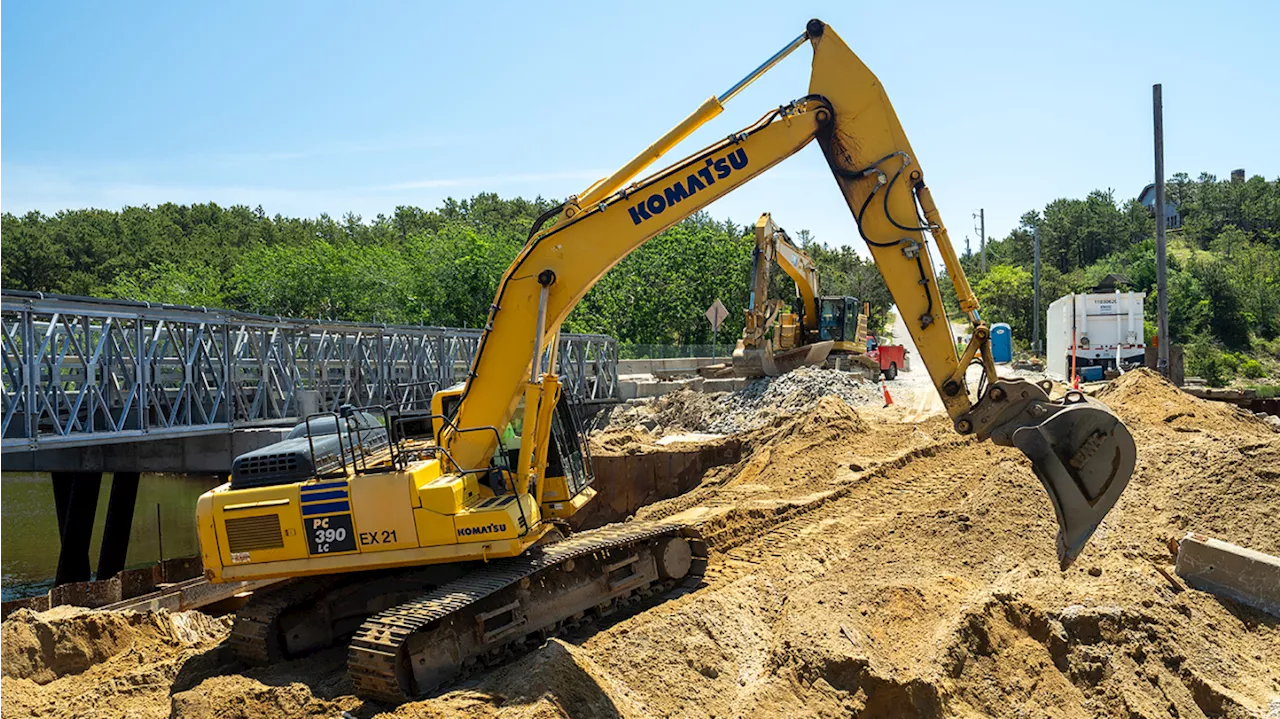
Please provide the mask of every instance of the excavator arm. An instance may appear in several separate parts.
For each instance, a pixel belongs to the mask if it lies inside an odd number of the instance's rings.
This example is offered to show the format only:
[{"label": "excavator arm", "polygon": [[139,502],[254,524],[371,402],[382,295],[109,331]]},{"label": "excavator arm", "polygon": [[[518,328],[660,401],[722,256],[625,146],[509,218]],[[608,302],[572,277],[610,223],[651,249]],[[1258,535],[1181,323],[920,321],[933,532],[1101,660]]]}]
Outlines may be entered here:
[{"label": "excavator arm", "polygon": [[[989,349],[989,334],[929,191],[920,164],[879,81],[829,27],[813,19],[806,31],[725,93],[713,98],[622,168],[542,218],[501,281],[463,391],[455,425],[443,427],[439,439],[459,471],[485,467],[495,448],[498,432],[464,430],[506,427],[523,396],[526,438],[546,437],[546,403],[555,403],[559,388],[554,376],[555,337],[567,315],[604,273],[649,239],[769,169],[816,139],[916,344],[922,360],[959,433],[1018,447],[1030,458],[1055,507],[1059,524],[1058,553],[1064,567],[1072,561],[1126,486],[1137,455],[1126,427],[1100,403],[1076,393],[1051,401],[1047,387],[1022,380],[998,379]],[[758,122],[638,182],[631,179],[720,111],[744,87],[807,41],[814,51],[809,94],[764,115]],[[926,235],[932,238],[973,329],[971,342],[962,354],[955,351]],[[545,471],[545,452],[522,452],[515,480],[517,492],[530,491]],[[972,362],[982,369],[976,395],[971,397],[965,373]]]},{"label": "excavator arm", "polygon": [[[823,364],[836,345],[834,340],[815,341],[819,334],[819,278],[816,264],[808,255],[794,245],[785,231],[774,222],[770,213],[763,213],[754,226],[755,246],[753,251],[751,292],[748,307],[744,314],[743,334],[732,355],[734,372],[742,377],[779,376],[801,366],[815,366]],[[784,313],[785,303],[781,299],[768,297],[768,288],[772,265],[776,262],[795,283],[800,314]]]},{"label": "excavator arm", "polygon": [[753,254],[753,280],[750,309],[754,309],[757,303],[767,296],[771,262],[776,262],[795,283],[800,302],[803,308],[802,315],[805,328],[812,331],[817,329],[819,284],[817,266],[809,256],[793,244],[784,229],[774,223],[770,213],[763,213],[754,227],[755,247]]}]

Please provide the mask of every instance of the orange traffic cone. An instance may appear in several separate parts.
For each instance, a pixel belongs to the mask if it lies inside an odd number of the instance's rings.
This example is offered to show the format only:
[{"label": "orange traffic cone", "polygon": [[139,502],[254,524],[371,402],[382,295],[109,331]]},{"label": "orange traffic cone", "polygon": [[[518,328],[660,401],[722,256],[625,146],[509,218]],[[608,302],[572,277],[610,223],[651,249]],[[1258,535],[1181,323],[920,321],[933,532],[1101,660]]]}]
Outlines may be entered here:
[{"label": "orange traffic cone", "polygon": [[881,384],[884,397],[885,407],[888,407],[894,404],[886,383],[882,378]]}]

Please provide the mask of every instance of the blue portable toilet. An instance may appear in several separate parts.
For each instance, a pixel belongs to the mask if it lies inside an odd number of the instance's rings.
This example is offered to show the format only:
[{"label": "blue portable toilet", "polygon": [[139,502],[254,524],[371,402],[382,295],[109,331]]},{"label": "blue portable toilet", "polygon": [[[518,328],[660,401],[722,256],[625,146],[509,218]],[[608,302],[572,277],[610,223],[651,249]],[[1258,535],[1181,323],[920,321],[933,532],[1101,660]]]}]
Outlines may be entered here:
[{"label": "blue portable toilet", "polygon": [[993,360],[997,363],[1008,363],[1012,361],[1012,335],[1010,325],[1006,323],[995,323],[991,328],[991,343]]}]

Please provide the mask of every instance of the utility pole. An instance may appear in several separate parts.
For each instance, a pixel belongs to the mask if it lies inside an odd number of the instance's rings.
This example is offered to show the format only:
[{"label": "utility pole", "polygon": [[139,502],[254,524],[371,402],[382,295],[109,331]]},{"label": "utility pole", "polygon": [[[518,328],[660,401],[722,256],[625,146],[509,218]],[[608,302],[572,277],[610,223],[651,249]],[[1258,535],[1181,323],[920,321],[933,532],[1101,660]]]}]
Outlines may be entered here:
[{"label": "utility pole", "polygon": [[1163,149],[1162,84],[1154,84],[1153,89],[1154,146],[1155,164],[1155,207],[1157,255],[1158,327],[1158,351],[1157,370],[1167,378],[1170,374],[1170,339],[1168,321],[1168,306],[1166,260],[1165,191],[1165,179]]},{"label": "utility pole", "polygon": [[1033,335],[1031,348],[1033,355],[1043,356],[1040,347],[1040,234],[1038,228],[1033,228],[1033,254],[1034,258],[1033,281]]},{"label": "utility pole", "polygon": [[980,259],[980,271],[985,273],[986,269],[985,244],[985,218],[984,209],[980,209],[978,214],[973,216],[979,220],[979,227],[977,228],[980,239],[980,247],[979,251]]}]

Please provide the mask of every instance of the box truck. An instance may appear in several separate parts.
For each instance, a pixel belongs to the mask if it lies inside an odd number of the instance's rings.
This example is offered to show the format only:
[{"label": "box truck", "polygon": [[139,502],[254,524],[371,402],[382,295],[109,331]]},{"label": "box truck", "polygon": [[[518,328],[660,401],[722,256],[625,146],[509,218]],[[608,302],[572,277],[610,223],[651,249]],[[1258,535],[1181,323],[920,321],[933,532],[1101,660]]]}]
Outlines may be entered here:
[{"label": "box truck", "polygon": [[1114,292],[1067,295],[1053,302],[1048,309],[1046,327],[1046,369],[1049,376],[1069,381],[1074,353],[1077,372],[1087,379],[1101,379],[1101,373],[1107,369],[1127,369],[1142,365],[1145,351],[1143,318],[1145,292]]}]

